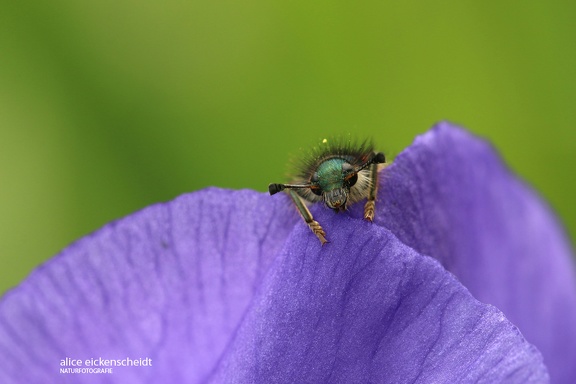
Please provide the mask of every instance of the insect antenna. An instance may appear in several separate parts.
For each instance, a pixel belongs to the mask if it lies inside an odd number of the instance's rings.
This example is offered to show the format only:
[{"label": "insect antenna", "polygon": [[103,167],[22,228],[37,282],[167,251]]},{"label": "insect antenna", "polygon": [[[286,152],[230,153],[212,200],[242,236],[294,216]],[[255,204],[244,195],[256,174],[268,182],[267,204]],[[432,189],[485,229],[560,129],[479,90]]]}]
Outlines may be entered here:
[{"label": "insect antenna", "polygon": [[269,191],[270,195],[273,195],[285,189],[302,189],[309,188],[312,186],[309,184],[282,184],[272,183],[270,184],[269,185]]},{"label": "insect antenna", "polygon": [[358,172],[364,169],[373,164],[378,164],[385,163],[386,161],[385,156],[383,152],[377,152],[379,153],[374,153],[372,157],[358,168],[357,170],[356,168],[356,172]]}]

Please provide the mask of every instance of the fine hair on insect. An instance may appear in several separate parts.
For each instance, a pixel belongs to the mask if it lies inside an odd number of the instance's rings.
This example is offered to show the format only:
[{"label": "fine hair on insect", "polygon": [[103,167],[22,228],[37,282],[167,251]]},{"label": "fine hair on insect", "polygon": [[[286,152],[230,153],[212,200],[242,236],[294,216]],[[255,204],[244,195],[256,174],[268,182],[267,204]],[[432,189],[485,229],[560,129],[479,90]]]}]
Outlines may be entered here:
[{"label": "fine hair on insect", "polygon": [[376,193],[377,195],[379,164],[386,164],[385,153],[375,151],[371,141],[356,142],[348,138],[336,138],[332,139],[324,139],[318,146],[313,148],[307,155],[297,159],[294,165],[295,170],[291,178],[290,183],[284,184],[273,183],[269,185],[269,194],[273,195],[281,191],[287,191],[301,216],[323,245],[327,242],[326,234],[322,227],[313,217],[306,204],[322,203],[327,207],[337,212],[345,210],[351,205],[365,199],[364,218],[370,221],[374,220]]}]

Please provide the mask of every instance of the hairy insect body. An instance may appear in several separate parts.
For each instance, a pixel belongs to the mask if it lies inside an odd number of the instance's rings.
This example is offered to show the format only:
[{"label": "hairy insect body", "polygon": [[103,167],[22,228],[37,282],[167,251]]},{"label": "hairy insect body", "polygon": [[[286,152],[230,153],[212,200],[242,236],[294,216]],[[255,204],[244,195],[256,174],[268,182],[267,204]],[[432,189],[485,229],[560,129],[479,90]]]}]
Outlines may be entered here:
[{"label": "hairy insect body", "polygon": [[378,171],[378,164],[386,163],[384,153],[374,151],[372,145],[365,142],[359,145],[350,142],[336,141],[334,143],[324,140],[324,145],[317,149],[307,158],[302,159],[298,166],[298,171],[291,184],[269,184],[269,191],[271,195],[286,189],[302,217],[312,231],[318,238],[323,246],[327,241],[326,235],[320,224],[315,220],[305,204],[323,202],[329,208],[337,212],[346,210],[348,206],[366,198],[364,218],[372,221],[374,216]]}]

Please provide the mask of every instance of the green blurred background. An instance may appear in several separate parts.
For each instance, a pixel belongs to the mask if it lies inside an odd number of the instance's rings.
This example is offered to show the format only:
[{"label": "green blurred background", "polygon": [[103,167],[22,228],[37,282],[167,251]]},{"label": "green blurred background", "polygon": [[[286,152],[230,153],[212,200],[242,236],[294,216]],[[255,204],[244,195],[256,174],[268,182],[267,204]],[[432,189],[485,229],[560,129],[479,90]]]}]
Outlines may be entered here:
[{"label": "green blurred background", "polygon": [[373,136],[381,149],[395,155],[436,122],[448,118],[491,140],[512,168],[541,192],[561,217],[573,240],[576,235],[576,219],[574,167],[576,156],[576,3],[567,1],[435,1],[431,2],[341,1],[99,1],[55,0],[48,2],[0,2],[0,293],[19,282],[36,266],[78,238],[111,221],[156,202],[169,200],[180,194],[210,186],[266,190],[268,182],[283,181],[289,155],[327,135],[351,132],[358,136]]}]

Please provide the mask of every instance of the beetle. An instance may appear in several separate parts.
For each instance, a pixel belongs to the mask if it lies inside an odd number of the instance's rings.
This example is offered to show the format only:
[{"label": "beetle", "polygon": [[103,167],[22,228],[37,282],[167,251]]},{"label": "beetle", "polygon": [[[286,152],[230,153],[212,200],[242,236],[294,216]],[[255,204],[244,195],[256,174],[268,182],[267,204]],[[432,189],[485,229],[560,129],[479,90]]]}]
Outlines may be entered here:
[{"label": "beetle", "polygon": [[373,221],[378,183],[378,174],[379,164],[386,164],[386,159],[384,153],[375,151],[373,145],[370,141],[365,141],[359,144],[350,140],[337,139],[331,140],[324,139],[321,145],[314,148],[307,156],[303,156],[296,164],[296,171],[290,183],[286,184],[273,183],[269,184],[269,191],[270,195],[286,190],[304,220],[323,245],[327,242],[326,234],[322,227],[313,217],[307,205],[322,202],[329,208],[337,212],[344,211],[351,205],[365,199],[364,218],[369,221]]}]

